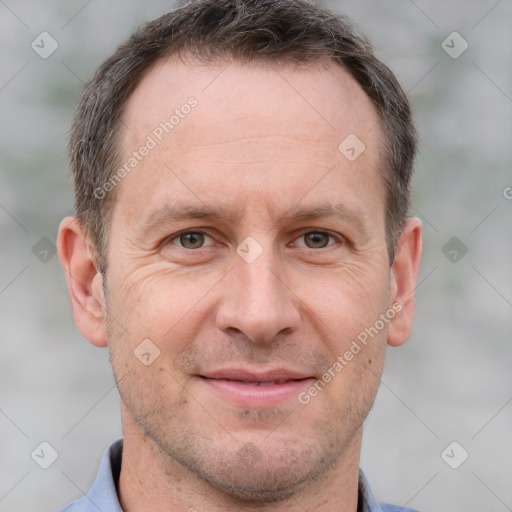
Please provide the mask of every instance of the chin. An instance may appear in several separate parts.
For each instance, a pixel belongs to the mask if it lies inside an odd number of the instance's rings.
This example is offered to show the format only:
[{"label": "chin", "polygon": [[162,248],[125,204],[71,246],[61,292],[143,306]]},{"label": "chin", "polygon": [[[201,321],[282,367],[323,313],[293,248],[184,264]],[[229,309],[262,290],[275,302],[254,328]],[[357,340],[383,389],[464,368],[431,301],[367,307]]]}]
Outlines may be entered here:
[{"label": "chin", "polygon": [[[295,495],[308,483],[314,480],[310,472],[303,474],[303,469],[297,465],[282,467],[270,467],[267,463],[260,461],[253,468],[247,467],[242,470],[234,464],[222,472],[210,472],[201,474],[202,479],[234,502],[246,505],[250,504],[257,505],[285,502]],[[318,472],[323,474],[323,470]]]},{"label": "chin", "polygon": [[215,450],[211,445],[208,453],[196,454],[180,461],[188,469],[209,486],[236,504],[259,505],[285,502],[316,481],[322,478],[340,456],[336,449],[326,452],[319,446],[308,445],[296,439],[294,443],[284,442],[246,442],[236,449]]},{"label": "chin", "polygon": [[229,497],[231,501],[241,505],[259,505],[283,503],[291,499],[297,492],[297,486],[287,486],[289,487],[277,488],[247,488],[225,487],[220,489],[226,497]]}]

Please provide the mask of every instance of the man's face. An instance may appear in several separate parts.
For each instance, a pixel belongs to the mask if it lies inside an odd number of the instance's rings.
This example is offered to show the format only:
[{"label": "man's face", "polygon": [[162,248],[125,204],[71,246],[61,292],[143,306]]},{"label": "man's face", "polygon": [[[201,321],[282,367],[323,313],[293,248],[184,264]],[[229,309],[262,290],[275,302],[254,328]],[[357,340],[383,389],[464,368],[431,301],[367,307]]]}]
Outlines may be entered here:
[{"label": "man's face", "polygon": [[[339,67],[325,63],[302,68],[225,65],[196,67],[169,60],[154,67],[131,96],[124,114],[122,153],[123,164],[151,138],[157,142],[118,185],[107,258],[106,293],[108,344],[122,400],[125,428],[140,429],[162,452],[161,463],[169,469],[177,461],[204,480],[240,498],[278,499],[339,463],[341,454],[351,450],[376,394],[385,353],[387,324],[340,370],[316,395],[307,390],[347,352],[364,328],[371,328],[391,304],[390,272],[385,235],[385,187],[379,174],[381,137],[376,110],[356,82]],[[180,119],[168,134],[156,129],[178,109]],[[354,160],[362,145],[337,148],[351,133],[364,143],[366,149]],[[190,214],[191,210],[217,212],[218,216]],[[198,105],[179,110],[193,96]],[[298,215],[318,209],[315,215]]]}]

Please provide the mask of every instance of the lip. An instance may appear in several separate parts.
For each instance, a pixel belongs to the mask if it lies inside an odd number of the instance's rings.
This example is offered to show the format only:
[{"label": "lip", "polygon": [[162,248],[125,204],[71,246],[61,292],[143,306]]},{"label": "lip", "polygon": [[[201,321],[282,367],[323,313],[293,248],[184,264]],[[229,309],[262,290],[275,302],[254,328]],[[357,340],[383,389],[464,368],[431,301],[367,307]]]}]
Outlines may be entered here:
[{"label": "lip", "polygon": [[253,372],[241,369],[225,369],[217,371],[203,373],[197,376],[201,382],[217,395],[242,407],[265,407],[276,406],[296,397],[304,389],[309,386],[315,381],[315,377],[294,370],[282,369],[276,369],[264,372]]}]

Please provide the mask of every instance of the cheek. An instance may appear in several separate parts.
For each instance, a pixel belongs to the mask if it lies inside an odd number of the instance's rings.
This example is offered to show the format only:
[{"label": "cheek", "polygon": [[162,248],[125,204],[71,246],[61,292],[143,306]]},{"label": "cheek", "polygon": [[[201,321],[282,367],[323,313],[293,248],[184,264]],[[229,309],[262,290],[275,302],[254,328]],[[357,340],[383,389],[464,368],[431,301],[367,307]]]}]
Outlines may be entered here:
[{"label": "cheek", "polygon": [[[183,406],[186,401],[186,381],[173,370],[177,356],[195,337],[195,331],[189,332],[180,324],[173,330],[174,322],[162,320],[163,312],[157,305],[142,301],[146,308],[137,308],[131,317],[125,314],[125,303],[118,303],[116,308],[111,304],[112,315],[107,317],[107,332],[109,343],[109,349],[113,370],[121,396],[131,412],[143,421],[145,417],[155,413],[160,406],[173,409]],[[153,400],[155,396],[159,397],[158,401]]]},{"label": "cheek", "polygon": [[349,407],[352,413],[337,410],[337,414],[350,414],[365,410],[371,405],[380,381],[387,343],[387,331],[390,322],[380,320],[389,307],[389,281],[384,271],[375,271],[371,273],[357,265],[346,266],[329,279],[318,283],[315,288],[309,290],[309,304],[314,313],[310,315],[310,319],[324,346],[329,352],[330,366],[324,370],[330,383],[328,395],[332,397],[332,403],[342,408]]},{"label": "cheek", "polygon": [[109,307],[114,323],[118,324],[117,335],[125,338],[123,352],[128,347],[132,352],[144,339],[149,339],[166,355],[171,357],[179,352],[196,338],[199,331],[205,324],[204,312],[205,296],[218,280],[218,277],[204,275],[192,279],[168,268],[164,269],[139,269],[126,276],[111,280],[109,287]]},{"label": "cheek", "polygon": [[322,279],[310,280],[301,295],[307,298],[307,303],[331,330],[331,335],[342,334],[344,339],[348,336],[355,337],[362,330],[373,325],[380,315],[386,311],[389,306],[390,292],[390,281],[385,266],[371,266],[353,263],[349,263],[331,271]]}]

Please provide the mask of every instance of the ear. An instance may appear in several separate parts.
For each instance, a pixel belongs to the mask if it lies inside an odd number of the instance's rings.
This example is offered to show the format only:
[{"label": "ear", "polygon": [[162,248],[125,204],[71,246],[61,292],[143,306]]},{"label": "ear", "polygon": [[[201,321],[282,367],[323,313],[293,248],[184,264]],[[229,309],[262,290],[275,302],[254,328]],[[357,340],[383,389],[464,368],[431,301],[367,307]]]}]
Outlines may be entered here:
[{"label": "ear", "polygon": [[97,268],[96,261],[90,240],[86,235],[79,220],[75,217],[66,217],[60,223],[57,244],[59,257],[66,274],[67,284],[71,300],[75,322],[78,329],[85,338],[94,345],[100,347],[107,346],[104,309],[103,278]]},{"label": "ear", "polygon": [[412,330],[415,302],[415,290],[422,251],[422,222],[417,218],[408,218],[405,223],[404,229],[399,239],[395,253],[395,258],[391,270],[391,306],[395,305],[396,310],[400,309],[390,323],[387,335],[387,343],[392,346],[399,346],[406,342]]}]

